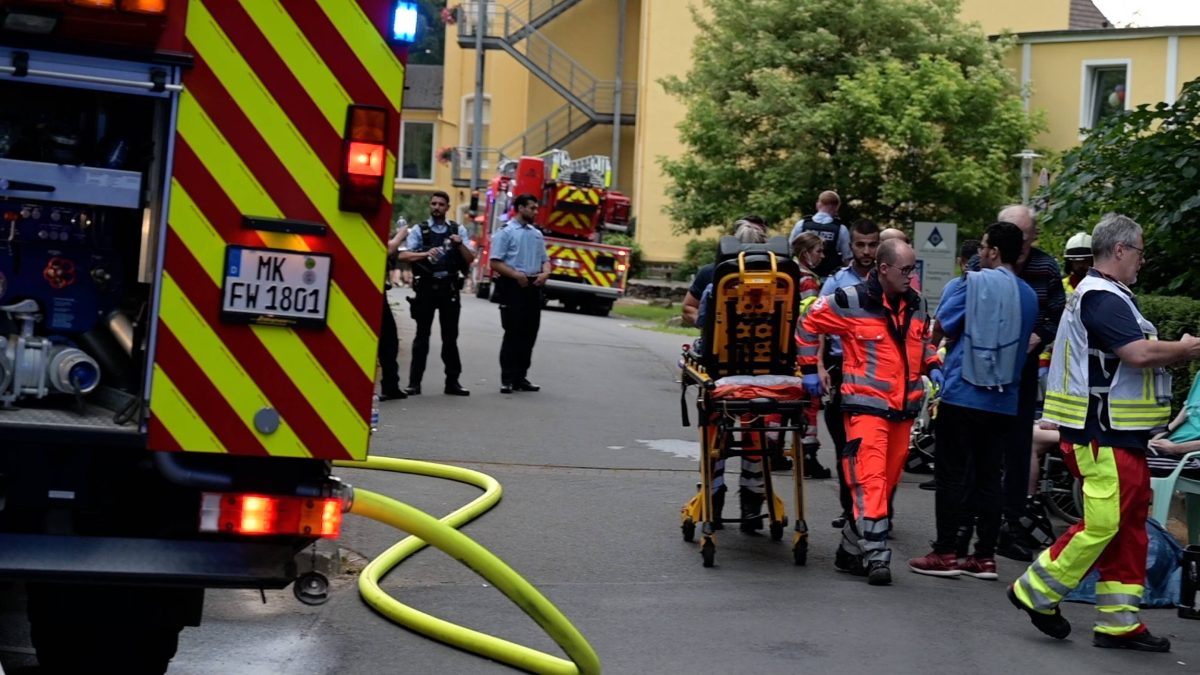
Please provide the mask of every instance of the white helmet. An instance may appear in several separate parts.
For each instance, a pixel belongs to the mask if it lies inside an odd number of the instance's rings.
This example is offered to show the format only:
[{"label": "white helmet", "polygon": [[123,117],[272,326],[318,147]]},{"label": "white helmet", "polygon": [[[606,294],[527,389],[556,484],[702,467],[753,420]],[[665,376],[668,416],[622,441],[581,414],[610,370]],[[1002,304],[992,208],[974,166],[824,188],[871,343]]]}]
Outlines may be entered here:
[{"label": "white helmet", "polygon": [[1066,244],[1063,257],[1067,260],[1081,260],[1093,257],[1092,246],[1092,236],[1085,232],[1079,232],[1069,238]]}]

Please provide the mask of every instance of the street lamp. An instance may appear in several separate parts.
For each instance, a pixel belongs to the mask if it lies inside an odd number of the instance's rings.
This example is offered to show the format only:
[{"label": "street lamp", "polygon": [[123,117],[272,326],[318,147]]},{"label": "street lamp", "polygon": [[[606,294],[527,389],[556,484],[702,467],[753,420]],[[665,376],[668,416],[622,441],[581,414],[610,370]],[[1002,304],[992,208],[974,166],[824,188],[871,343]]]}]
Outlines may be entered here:
[{"label": "street lamp", "polygon": [[1033,175],[1033,160],[1044,157],[1028,148],[1012,156],[1021,159],[1022,204],[1026,205],[1030,205],[1030,199],[1031,183]]}]

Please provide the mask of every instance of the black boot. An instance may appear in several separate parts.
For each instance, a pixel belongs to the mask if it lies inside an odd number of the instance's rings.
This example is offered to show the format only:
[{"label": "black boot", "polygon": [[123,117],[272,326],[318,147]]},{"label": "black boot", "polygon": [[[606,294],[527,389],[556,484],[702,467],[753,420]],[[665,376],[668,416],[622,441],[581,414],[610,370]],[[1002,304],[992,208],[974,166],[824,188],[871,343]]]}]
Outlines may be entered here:
[{"label": "black boot", "polygon": [[804,477],[812,479],[827,479],[831,477],[831,472],[828,468],[821,465],[817,458],[817,453],[819,446],[815,444],[806,444],[803,446],[804,458]]},{"label": "black boot", "polygon": [[745,533],[755,534],[762,529],[762,508],[764,500],[764,495],[739,487],[739,497],[741,517],[740,530]]}]

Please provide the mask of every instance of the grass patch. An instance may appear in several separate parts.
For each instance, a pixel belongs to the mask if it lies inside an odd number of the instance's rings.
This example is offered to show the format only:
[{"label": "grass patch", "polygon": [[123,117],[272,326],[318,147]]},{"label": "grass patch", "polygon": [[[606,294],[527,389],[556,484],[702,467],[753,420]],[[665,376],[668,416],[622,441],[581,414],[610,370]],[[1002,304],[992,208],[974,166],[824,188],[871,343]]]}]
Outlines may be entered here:
[{"label": "grass patch", "polygon": [[699,329],[677,325],[669,325],[668,321],[680,316],[681,312],[680,306],[662,307],[639,303],[625,303],[619,302],[613,306],[612,314],[629,319],[647,322],[651,325],[639,325],[635,327],[671,334],[695,337],[699,337],[700,333]]}]

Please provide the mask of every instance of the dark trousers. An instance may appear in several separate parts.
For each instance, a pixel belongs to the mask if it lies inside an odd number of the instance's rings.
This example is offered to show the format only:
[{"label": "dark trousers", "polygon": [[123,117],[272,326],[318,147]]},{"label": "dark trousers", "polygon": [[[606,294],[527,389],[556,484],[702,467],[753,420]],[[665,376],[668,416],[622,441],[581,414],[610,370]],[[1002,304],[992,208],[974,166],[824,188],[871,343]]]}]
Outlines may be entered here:
[{"label": "dark trousers", "polygon": [[843,456],[847,440],[844,418],[842,412],[842,397],[840,391],[842,376],[841,357],[826,354],[825,360],[831,381],[831,395],[824,412],[826,426],[834,446],[839,484],[839,498],[843,514],[852,514],[853,506],[850,488],[845,475]]},{"label": "dark trousers", "polygon": [[[970,529],[974,524],[978,537],[974,555],[986,558],[994,557],[1002,513],[1001,479],[1003,457],[1017,432],[1015,416],[958,406],[942,402],[939,407],[936,421],[937,451],[935,466],[936,491],[935,504],[937,538],[933,547],[936,552],[966,555]],[[959,545],[960,530],[966,535]]]},{"label": "dark trousers", "polygon": [[383,309],[378,350],[378,357],[382,373],[381,391],[386,394],[393,394],[400,391],[398,356],[399,350],[397,328],[394,315],[388,303],[388,297],[385,291],[383,298]]},{"label": "dark trousers", "polygon": [[420,386],[425,369],[434,314],[438,315],[441,338],[441,358],[445,367],[446,382],[457,382],[462,370],[461,362],[457,345],[458,325],[461,309],[459,292],[448,283],[434,285],[422,280],[418,285],[415,295],[411,302],[411,310],[416,326],[416,332],[412,345],[412,355],[409,377],[409,386]]},{"label": "dark trousers", "polygon": [[1024,429],[1025,433],[1014,433],[1011,442],[1007,445],[1003,461],[1003,505],[1005,518],[1014,521],[1024,514],[1028,487],[1030,460],[1032,449],[1032,428],[1036,413],[1038,390],[1038,374],[1039,356],[1041,348],[1028,355],[1022,371],[1018,400],[1018,410],[1015,424],[1017,429]]},{"label": "dark trousers", "polygon": [[502,327],[504,331],[499,358],[502,384],[512,384],[526,379],[531,362],[532,353],[539,329],[543,288],[532,285],[532,277],[527,287],[521,287],[513,280],[499,277],[496,281],[499,296]]}]

